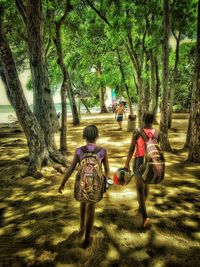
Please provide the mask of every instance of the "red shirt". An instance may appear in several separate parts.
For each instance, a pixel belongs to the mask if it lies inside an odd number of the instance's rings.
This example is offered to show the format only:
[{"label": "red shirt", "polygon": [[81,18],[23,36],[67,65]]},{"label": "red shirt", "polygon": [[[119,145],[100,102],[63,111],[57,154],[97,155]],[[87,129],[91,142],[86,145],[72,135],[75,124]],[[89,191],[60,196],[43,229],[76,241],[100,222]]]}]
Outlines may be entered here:
[{"label": "red shirt", "polygon": [[[140,157],[144,157],[145,153],[145,142],[141,136],[137,139],[136,145],[135,156],[135,158]],[[150,137],[154,136],[155,132],[155,129],[153,128],[151,129],[143,128],[144,131],[147,136]]]}]

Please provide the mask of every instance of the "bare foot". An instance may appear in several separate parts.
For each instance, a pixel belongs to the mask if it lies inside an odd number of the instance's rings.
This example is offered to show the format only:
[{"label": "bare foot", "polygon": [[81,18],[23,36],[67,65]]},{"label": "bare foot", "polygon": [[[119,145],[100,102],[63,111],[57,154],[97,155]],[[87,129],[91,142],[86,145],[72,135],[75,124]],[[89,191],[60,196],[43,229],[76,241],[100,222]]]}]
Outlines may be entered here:
[{"label": "bare foot", "polygon": [[146,229],[150,229],[151,227],[152,226],[149,218],[146,218],[143,222],[143,228]]},{"label": "bare foot", "polygon": [[93,239],[91,236],[89,240],[84,240],[81,246],[84,250],[85,249],[89,247],[93,240]]}]

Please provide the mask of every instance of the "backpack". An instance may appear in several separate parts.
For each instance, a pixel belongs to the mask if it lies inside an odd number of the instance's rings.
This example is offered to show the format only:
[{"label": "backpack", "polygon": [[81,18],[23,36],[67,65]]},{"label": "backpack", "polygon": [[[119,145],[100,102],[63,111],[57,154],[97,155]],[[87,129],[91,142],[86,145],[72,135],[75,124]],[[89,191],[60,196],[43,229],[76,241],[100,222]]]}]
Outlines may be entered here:
[{"label": "backpack", "polygon": [[99,161],[97,154],[101,149],[102,148],[95,148],[95,150],[91,152],[88,151],[87,147],[82,147],[81,149],[84,155],[83,154],[83,158],[79,163],[79,168],[76,176],[74,190],[74,196],[76,200],[83,202],[97,202],[101,200],[106,189],[106,180],[103,174],[103,172],[101,164]]},{"label": "backpack", "polygon": [[155,134],[150,137],[146,135],[146,134],[143,129],[142,130],[141,128],[140,135],[143,139],[145,142],[145,154],[143,166],[144,170],[142,177],[144,183],[149,184],[157,184],[161,182],[164,178],[165,168],[165,162],[164,155],[159,145],[157,140],[158,138],[158,131],[155,131]]}]

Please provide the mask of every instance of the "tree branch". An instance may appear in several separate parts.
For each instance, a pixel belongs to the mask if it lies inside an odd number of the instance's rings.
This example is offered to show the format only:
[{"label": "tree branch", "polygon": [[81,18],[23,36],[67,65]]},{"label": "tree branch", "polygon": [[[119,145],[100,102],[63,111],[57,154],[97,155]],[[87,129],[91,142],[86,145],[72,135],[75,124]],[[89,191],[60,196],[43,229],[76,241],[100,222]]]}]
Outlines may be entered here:
[{"label": "tree branch", "polygon": [[111,25],[105,16],[102,15],[99,10],[98,10],[93,6],[89,0],[86,0],[86,1],[88,4],[98,15],[105,23],[111,27]]},{"label": "tree branch", "polygon": [[66,0],[66,4],[64,13],[63,16],[55,23],[58,24],[60,27],[66,18],[69,12],[73,10],[73,6],[71,5],[70,1]]},{"label": "tree branch", "polygon": [[25,5],[24,6],[23,0],[15,0],[16,4],[16,6],[20,14],[21,15],[25,25],[27,22],[27,17]]}]

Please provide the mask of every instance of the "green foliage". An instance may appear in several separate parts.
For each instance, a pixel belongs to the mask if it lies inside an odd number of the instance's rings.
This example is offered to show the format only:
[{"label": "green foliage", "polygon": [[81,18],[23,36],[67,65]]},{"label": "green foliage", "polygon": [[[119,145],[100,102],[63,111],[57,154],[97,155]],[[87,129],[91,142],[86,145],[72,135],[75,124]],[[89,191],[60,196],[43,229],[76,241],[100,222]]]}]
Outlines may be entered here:
[{"label": "green foliage", "polygon": [[[180,59],[179,61],[177,83],[175,93],[175,98],[174,103],[176,107],[180,110],[181,109],[189,109],[193,83],[194,77],[195,59],[196,49],[196,45],[195,41],[192,41],[188,42],[182,42],[180,45],[179,53]],[[170,74],[171,72],[170,79],[170,84],[171,86],[172,79],[173,69],[175,57],[175,51],[171,51],[170,58]]]},{"label": "green foliage", "polygon": [[[125,88],[122,79],[116,49],[119,49],[122,59],[122,65],[126,83],[129,87],[131,96],[134,102],[138,102],[138,97],[134,77],[137,83],[136,71],[126,48],[129,43],[128,37],[132,37],[132,45],[141,68],[141,76],[148,87],[150,80],[150,66],[148,69],[146,64],[151,65],[148,58],[145,64],[145,57],[151,51],[158,56],[159,72],[161,79],[162,67],[162,39],[163,27],[162,0],[137,0],[133,1],[129,0],[104,0],[100,1],[92,0],[89,1],[94,8],[93,9],[86,1],[70,0],[74,10],[69,12],[64,22],[61,33],[64,56],[64,60],[67,66],[75,92],[85,97],[89,97],[87,103],[89,106],[98,104],[99,98],[99,88],[107,86],[116,90],[117,97],[122,95],[126,98]],[[175,104],[184,108],[189,107],[193,79],[195,55],[195,46],[197,14],[197,0],[170,0],[170,29],[175,33],[181,32],[180,59],[178,69],[178,73],[177,86],[175,94]],[[46,55],[51,87],[53,91],[60,90],[62,79],[62,74],[58,65],[54,41],[55,41],[55,22],[59,20],[64,13],[66,1],[50,0],[41,1],[43,6]],[[4,7],[4,26],[15,57],[17,66],[20,71],[28,67],[28,52],[25,27],[15,5],[10,5],[10,1],[2,0],[0,2]],[[172,77],[175,57],[175,51],[170,49],[170,77]],[[31,81],[29,81],[27,87],[31,90]],[[97,69],[100,64],[101,72]],[[95,7],[99,14],[94,11]]]}]

